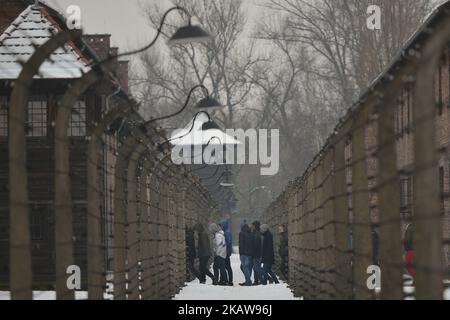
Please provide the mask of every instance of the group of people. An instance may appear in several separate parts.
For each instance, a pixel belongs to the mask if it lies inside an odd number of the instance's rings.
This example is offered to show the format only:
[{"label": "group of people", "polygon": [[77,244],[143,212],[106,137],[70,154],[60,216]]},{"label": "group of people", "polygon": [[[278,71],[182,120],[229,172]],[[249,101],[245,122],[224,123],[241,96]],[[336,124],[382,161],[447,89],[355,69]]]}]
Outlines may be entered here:
[{"label": "group of people", "polygon": [[[260,221],[256,221],[251,224],[251,228],[247,223],[243,223],[239,237],[239,250],[241,265],[241,269],[244,274],[245,282],[240,284],[241,286],[266,285],[268,282],[279,283],[278,278],[272,270],[272,267],[275,259],[274,252],[273,236],[267,224],[260,225]],[[252,271],[254,280],[252,281]]]},{"label": "group of people", "polygon": [[[201,223],[197,223],[193,228],[186,227],[186,258],[188,277],[192,274],[199,279],[200,283],[205,284],[208,276],[212,281],[213,285],[228,286],[233,286],[233,272],[230,259],[233,252],[232,239],[232,234],[229,227],[229,221],[224,219],[218,223],[214,223],[210,224],[207,230]],[[267,224],[261,225],[259,221],[255,221],[249,226],[245,220],[239,234],[239,252],[241,265],[241,269],[246,281],[238,285],[243,286],[267,285],[267,283],[279,283],[277,275],[273,272],[272,267],[275,261],[274,244],[272,232]],[[278,232],[280,236],[280,245],[278,249],[281,263],[281,271],[285,279],[288,279],[288,245],[287,230],[281,224],[278,228]],[[209,263],[212,255],[213,257],[213,273],[209,269]],[[198,271],[195,266],[195,261],[198,257],[199,263]],[[195,231],[197,234],[197,246],[195,239]]]},{"label": "group of people", "polygon": [[[229,286],[233,286],[233,273],[230,258],[232,254],[232,235],[229,228],[229,224],[228,220],[223,220],[218,223],[213,223],[209,225],[208,230],[206,230],[202,223],[198,223],[192,228],[186,227],[186,251],[187,271],[191,273],[199,279],[200,283],[205,284],[207,275],[212,281],[213,285]],[[209,269],[209,264],[212,254],[214,258],[213,263],[213,274]],[[195,266],[195,261],[197,257],[199,261],[199,267],[198,272]],[[198,245],[196,247],[195,238],[195,232],[197,232]],[[212,238],[213,248],[211,249],[211,234]]]}]

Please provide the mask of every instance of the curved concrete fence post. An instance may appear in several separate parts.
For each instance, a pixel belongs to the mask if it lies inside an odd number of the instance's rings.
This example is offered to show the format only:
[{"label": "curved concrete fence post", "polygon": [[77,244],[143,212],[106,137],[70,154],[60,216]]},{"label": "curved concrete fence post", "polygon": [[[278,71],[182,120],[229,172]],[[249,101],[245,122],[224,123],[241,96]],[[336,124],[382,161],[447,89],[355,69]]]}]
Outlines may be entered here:
[{"label": "curved concrete fence post", "polygon": [[139,199],[139,219],[140,237],[139,241],[140,251],[141,270],[142,299],[144,300],[149,299],[150,293],[152,273],[151,272],[151,253],[152,255],[149,228],[149,197],[148,186],[149,172],[148,168],[144,164],[140,177],[140,185],[139,190],[140,194]]},{"label": "curved concrete fence post", "polygon": [[372,254],[372,243],[371,236],[369,204],[368,182],[366,158],[365,131],[369,115],[366,108],[356,115],[354,126],[358,129],[354,129],[352,133],[352,180],[353,218],[353,232],[354,256],[353,275],[355,299],[360,300],[372,299],[372,295],[369,289],[366,285],[367,277],[367,267],[372,264],[371,258]]},{"label": "curved concrete fence post", "polygon": [[167,217],[165,200],[167,193],[167,188],[165,183],[158,174],[158,199],[157,203],[158,209],[158,242],[159,240],[158,250],[158,291],[159,289],[157,299],[163,299],[166,295],[166,291],[168,287],[167,278],[168,273],[167,266],[167,256],[168,252],[167,247]]},{"label": "curved concrete fence post", "polygon": [[450,19],[447,18],[433,30],[433,37],[422,47],[420,57],[418,62],[419,70],[416,76],[413,104],[414,152],[415,163],[413,192],[414,196],[414,214],[413,218],[414,232],[414,261],[421,261],[416,265],[417,273],[415,279],[415,298],[422,300],[443,300],[443,288],[442,241],[441,229],[442,222],[440,198],[436,132],[435,118],[436,113],[435,100],[434,77],[444,48],[450,40]]},{"label": "curved concrete fence post", "polygon": [[29,209],[26,140],[25,126],[27,105],[29,97],[31,84],[41,65],[54,51],[68,42],[80,37],[81,31],[60,32],[46,43],[37,49],[31,57],[24,65],[18,78],[14,83],[14,88],[11,95],[11,104],[9,118],[10,123],[9,140],[9,192],[10,214],[10,287],[12,299],[32,299],[32,278]]},{"label": "curved concrete fence post", "polygon": [[167,197],[166,201],[167,205],[167,217],[168,239],[168,257],[169,279],[169,297],[173,296],[175,289],[175,279],[177,275],[175,256],[175,249],[174,242],[175,236],[174,219],[173,202],[174,190],[173,177],[170,171],[165,176],[168,181],[167,192]]},{"label": "curved concrete fence post", "polygon": [[[130,267],[134,261],[127,261],[128,250],[132,249],[129,245],[127,237],[127,230],[130,226],[134,229],[135,221],[128,220],[136,216],[136,187],[137,181],[132,167],[128,167],[131,165],[136,169],[134,157],[139,158],[139,153],[135,150],[145,150],[145,146],[144,142],[146,138],[141,126],[133,129],[122,145],[119,148],[115,171],[115,186],[114,217],[114,296],[115,299],[123,300],[127,298],[127,286],[130,280]],[[128,205],[134,206],[134,210],[129,210]],[[137,236],[132,233],[131,237]],[[134,179],[129,179],[132,175]],[[134,250],[131,254],[134,255]],[[129,159],[133,156],[132,160]],[[134,259],[134,256],[130,257]],[[129,287],[128,289],[134,289]]]},{"label": "curved concrete fence post", "polygon": [[138,208],[137,203],[138,189],[137,191],[138,181],[137,171],[139,160],[142,154],[147,148],[146,143],[149,141],[144,137],[140,137],[139,143],[130,155],[128,160],[127,175],[127,224],[128,228],[127,233],[127,259],[128,281],[128,299],[133,300],[139,299],[139,270],[138,266],[139,260],[139,247],[140,245],[138,237],[138,217],[137,212]]},{"label": "curved concrete fence post", "polygon": [[401,196],[400,185],[400,176],[398,170],[397,147],[395,143],[391,143],[396,140],[395,131],[395,117],[396,99],[387,100],[383,99],[379,104],[379,108],[377,124],[378,143],[379,149],[377,156],[379,163],[378,181],[379,221],[379,229],[380,247],[379,252],[380,266],[382,271],[381,284],[381,298],[384,300],[403,300],[403,268],[399,267],[403,264],[402,258],[403,254],[401,232],[401,221],[397,218],[401,216],[400,210],[401,206],[399,194]]},{"label": "curved concrete fence post", "polygon": [[88,278],[88,298],[91,300],[102,300],[105,283],[106,280],[104,254],[103,250],[105,244],[102,241],[102,217],[99,202],[99,187],[98,167],[102,160],[98,152],[103,134],[114,120],[122,116],[126,116],[133,109],[129,102],[121,102],[120,105],[108,112],[102,119],[100,123],[93,128],[88,146],[87,165],[87,197],[88,203],[87,208],[88,212],[87,221],[87,241],[88,245],[87,252]]},{"label": "curved concrete fence post", "polygon": [[149,219],[150,223],[149,230],[149,236],[151,240],[151,273],[152,277],[148,283],[152,285],[148,292],[149,296],[149,299],[156,299],[159,291],[160,280],[159,267],[159,257],[160,247],[159,230],[160,232],[159,223],[159,211],[158,204],[159,200],[158,185],[158,179],[152,170],[149,180],[149,212],[150,210]]},{"label": "curved concrete fence post", "polygon": [[[324,180],[323,195],[325,203],[324,208],[324,222],[325,244],[326,248],[324,257],[325,265],[326,286],[325,291],[329,295],[325,298],[332,300],[336,299],[336,292],[334,284],[333,269],[336,264],[336,257],[334,247],[335,224],[334,217],[334,212],[333,175],[333,168],[334,154],[333,149],[330,148],[325,151],[327,153],[324,157],[324,173],[325,177]],[[296,196],[297,194],[297,189],[296,186],[290,210],[294,211],[297,200]]]},{"label": "curved concrete fence post", "polygon": [[81,95],[90,87],[101,78],[97,71],[92,70],[75,81],[64,95],[60,108],[58,109],[55,126],[55,243],[56,265],[56,295],[58,300],[74,299],[74,291],[67,288],[66,281],[66,273],[67,267],[74,264],[72,201],[70,176],[69,145],[68,131],[70,118],[73,107]]},{"label": "curved concrete fence post", "polygon": [[176,184],[178,188],[177,193],[176,207],[177,211],[177,218],[178,240],[177,238],[178,265],[180,276],[178,280],[178,286],[182,287],[186,279],[186,263],[184,263],[186,256],[186,244],[185,229],[188,224],[191,229],[195,226],[192,224],[187,222],[186,218],[185,201],[185,180],[181,177],[177,177],[177,181]]},{"label": "curved concrete fence post", "polygon": [[126,253],[127,249],[126,238],[126,231],[127,217],[126,213],[127,205],[127,195],[126,191],[127,183],[126,171],[127,167],[127,160],[136,144],[138,143],[132,132],[125,140],[119,148],[115,169],[114,204],[114,225],[113,248],[114,273],[113,277],[114,291],[114,300],[126,300],[126,275],[127,271],[126,260]]},{"label": "curved concrete fence post", "polygon": [[159,289],[157,299],[168,299],[170,295],[170,291],[169,284],[170,280],[169,257],[169,231],[168,226],[169,222],[168,215],[168,205],[167,201],[168,197],[168,189],[169,187],[167,179],[163,176],[164,172],[159,167],[161,160],[159,160],[153,170],[158,177],[158,186],[159,196],[157,204],[158,204],[158,222],[159,226],[158,237],[159,244],[158,249],[158,275]]}]

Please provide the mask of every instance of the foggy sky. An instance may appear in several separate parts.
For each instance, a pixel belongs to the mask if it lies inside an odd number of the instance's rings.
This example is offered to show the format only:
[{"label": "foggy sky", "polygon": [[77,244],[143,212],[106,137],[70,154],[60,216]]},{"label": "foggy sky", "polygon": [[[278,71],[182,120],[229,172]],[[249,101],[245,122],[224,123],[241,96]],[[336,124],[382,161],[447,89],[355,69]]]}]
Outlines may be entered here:
[{"label": "foggy sky", "polygon": [[[155,30],[150,27],[148,21],[142,13],[140,4],[143,5],[159,2],[165,7],[170,8],[173,4],[168,0],[46,0],[43,1],[55,9],[66,15],[67,7],[74,4],[80,6],[81,10],[82,24],[84,32],[94,34],[106,33],[112,35],[112,45],[119,47],[122,51],[141,47],[149,42],[155,34]],[[247,0],[243,3],[250,4],[255,3],[259,0]],[[250,12],[254,12],[254,7]]]}]

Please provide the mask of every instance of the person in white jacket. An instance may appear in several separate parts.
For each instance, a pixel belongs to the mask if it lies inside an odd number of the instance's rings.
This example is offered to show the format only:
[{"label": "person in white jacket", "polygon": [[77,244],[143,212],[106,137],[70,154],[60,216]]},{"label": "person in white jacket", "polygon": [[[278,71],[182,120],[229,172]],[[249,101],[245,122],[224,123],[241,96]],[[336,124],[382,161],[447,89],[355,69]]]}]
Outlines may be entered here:
[{"label": "person in white jacket", "polygon": [[[228,285],[228,281],[227,276],[225,265],[227,254],[226,242],[224,232],[220,226],[214,223],[209,226],[209,230],[213,236],[213,241],[214,261],[213,265],[214,275],[216,279],[220,279],[218,284],[224,286]],[[220,272],[220,278],[218,277]]]}]

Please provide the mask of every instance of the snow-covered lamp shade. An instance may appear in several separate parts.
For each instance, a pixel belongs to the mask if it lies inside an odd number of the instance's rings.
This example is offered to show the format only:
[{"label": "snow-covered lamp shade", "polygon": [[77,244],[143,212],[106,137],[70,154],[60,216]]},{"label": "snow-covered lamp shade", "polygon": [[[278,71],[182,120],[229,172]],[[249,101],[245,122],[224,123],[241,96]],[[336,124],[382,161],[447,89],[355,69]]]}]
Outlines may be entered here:
[{"label": "snow-covered lamp shade", "polygon": [[198,114],[185,128],[174,131],[171,137],[171,144],[181,146],[216,145],[238,145],[242,143],[226,133],[219,128],[215,122],[211,121],[206,114]]}]

